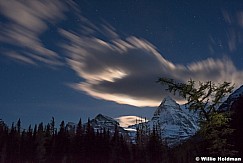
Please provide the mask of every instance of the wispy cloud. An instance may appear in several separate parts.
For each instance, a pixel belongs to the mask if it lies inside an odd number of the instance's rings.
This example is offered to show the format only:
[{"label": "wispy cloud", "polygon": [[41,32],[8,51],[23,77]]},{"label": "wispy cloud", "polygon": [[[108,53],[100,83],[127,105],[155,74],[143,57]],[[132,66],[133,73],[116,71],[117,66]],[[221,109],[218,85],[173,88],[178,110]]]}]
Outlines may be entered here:
[{"label": "wispy cloud", "polygon": [[[7,22],[1,25],[0,36],[0,42],[5,43],[11,46],[21,52],[18,56],[14,55],[16,59],[21,60],[25,62],[32,60],[28,63],[37,62],[43,62],[46,64],[55,65],[61,65],[60,59],[59,55],[55,52],[45,47],[40,37],[48,28],[48,24],[54,24],[58,21],[65,18],[64,11],[68,10],[67,5],[68,1],[64,3],[61,1],[50,1],[46,0],[42,1],[35,1],[29,0],[23,1],[9,0],[7,1],[0,1],[0,13],[5,17]],[[9,57],[14,56],[12,55],[8,55]]]},{"label": "wispy cloud", "polygon": [[11,51],[7,52],[4,54],[11,58],[17,61],[23,62],[23,63],[35,65],[35,62],[31,59],[15,52],[14,51],[10,52]]},{"label": "wispy cloud", "polygon": [[131,36],[124,39],[118,38],[105,41],[94,36],[92,37],[87,37],[64,30],[60,30],[61,34],[70,41],[69,44],[62,45],[68,55],[67,61],[71,68],[85,81],[80,83],[74,83],[71,87],[85,92],[90,95],[97,98],[116,102],[122,104],[127,104],[137,106],[158,106],[162,98],[170,94],[165,91],[163,87],[156,82],[157,78],[162,76],[176,79],[181,82],[185,82],[190,79],[204,81],[212,80],[212,81],[216,82],[228,81],[236,84],[236,87],[240,85],[243,77],[243,71],[238,71],[230,59],[226,58],[216,60],[211,58],[201,61],[192,63],[187,65],[181,65],[175,64],[165,59],[151,43],[143,39]]},{"label": "wispy cloud", "polygon": [[142,122],[146,122],[147,120],[144,118],[143,118],[136,116],[120,116],[122,117],[115,118],[119,123],[121,127],[127,127],[131,125],[137,124]]},{"label": "wispy cloud", "polygon": [[[130,36],[124,38],[116,32],[116,29],[106,22],[98,26],[82,15],[75,6],[72,1],[34,1],[30,0],[24,1],[19,1],[10,0],[6,1],[0,1],[0,12],[6,19],[6,24],[1,24],[0,37],[0,42],[13,47],[11,51],[4,49],[4,54],[15,60],[30,64],[35,64],[39,62],[54,66],[66,64],[81,78],[83,82],[72,84],[72,88],[85,92],[89,95],[99,99],[107,100],[122,104],[127,104],[137,106],[158,106],[162,98],[170,94],[162,86],[155,82],[160,77],[166,77],[173,78],[181,82],[185,82],[190,79],[204,81],[211,80],[215,82],[229,81],[239,86],[243,77],[243,72],[236,69],[232,61],[228,58],[218,59],[209,58],[205,60],[191,63],[187,65],[179,65],[167,60],[154,45],[142,38]],[[65,50],[64,57],[54,51],[45,47],[41,35],[49,28],[49,24],[54,24],[66,18],[65,13],[70,10],[70,6],[76,14],[80,22],[79,27],[76,31],[64,30],[60,26],[58,31],[65,40],[61,46]],[[228,30],[228,42],[227,46],[230,51],[234,51],[242,40],[239,35],[235,30]],[[233,20],[231,15],[225,12],[224,16],[227,23],[233,23],[237,20]],[[241,27],[242,21],[242,14],[238,14],[237,22]],[[212,39],[212,40],[217,45],[222,42]],[[12,50],[17,48],[17,52]]]},{"label": "wispy cloud", "polygon": [[243,12],[241,11],[236,11],[233,13],[223,10],[222,13],[225,23],[224,29],[225,34],[222,35],[221,38],[217,38],[212,36],[210,38],[210,47],[209,47],[211,52],[214,53],[218,51],[218,52],[228,54],[235,54],[233,53],[237,51],[237,49],[243,45]]}]

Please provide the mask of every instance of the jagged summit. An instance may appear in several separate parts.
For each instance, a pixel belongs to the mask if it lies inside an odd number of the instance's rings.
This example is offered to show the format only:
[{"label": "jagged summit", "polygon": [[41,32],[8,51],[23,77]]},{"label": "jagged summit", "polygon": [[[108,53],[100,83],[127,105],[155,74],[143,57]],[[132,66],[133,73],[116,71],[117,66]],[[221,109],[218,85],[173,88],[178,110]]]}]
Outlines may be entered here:
[{"label": "jagged summit", "polygon": [[185,108],[181,109],[179,104],[175,103],[177,102],[170,97],[168,96],[164,98],[159,107],[155,110],[154,115],[150,121],[131,126],[129,127],[136,129],[137,127],[140,128],[141,126],[149,133],[156,126],[157,128],[158,126],[161,133],[162,139],[164,139],[168,146],[172,147],[179,144],[192,136],[197,132],[199,128],[198,123],[196,119],[194,119],[192,114],[188,114],[185,110]]},{"label": "jagged summit", "polygon": [[[173,147],[185,141],[196,133],[199,129],[198,121],[199,117],[198,112],[190,112],[186,105],[181,105],[177,104],[175,100],[173,100],[170,96],[166,96],[155,111],[153,116],[150,121],[144,122],[130,126],[124,130],[124,128],[120,127],[118,122],[112,118],[99,113],[95,118],[90,121],[91,124],[96,131],[101,131],[101,132],[105,129],[109,130],[111,133],[114,132],[116,127],[118,127],[119,132],[125,135],[128,135],[132,142],[136,143],[135,138],[136,140],[136,130],[142,126],[142,130],[143,128],[148,135],[154,129],[154,125],[158,128],[161,133],[161,137],[162,137],[169,147]],[[243,96],[243,86],[242,86],[233,92],[223,104],[221,107],[225,108],[229,108],[234,101]],[[75,126],[72,123],[71,126]]]},{"label": "jagged summit", "polygon": [[161,103],[159,107],[162,106],[174,106],[176,107],[180,104],[175,103],[177,102],[169,96],[166,96]]},{"label": "jagged summit", "polygon": [[98,114],[94,119],[90,120],[90,123],[91,125],[94,129],[96,131],[102,132],[104,128],[105,129],[108,130],[113,133],[114,132],[115,132],[116,125],[118,128],[119,132],[124,133],[125,133],[125,130],[121,127],[120,127],[118,122],[114,119],[108,116],[102,114]]},{"label": "jagged summit", "polygon": [[164,111],[166,110],[170,112],[171,111],[173,111],[173,109],[177,109],[180,110],[180,105],[175,102],[177,101],[173,100],[170,96],[166,96],[168,97],[165,97],[159,106],[154,113],[154,117],[152,118],[155,118],[159,116],[160,116],[161,113],[164,109]]},{"label": "jagged summit", "polygon": [[113,125],[119,125],[119,123],[112,118],[104,115],[103,114],[99,114],[92,120],[95,121],[97,122],[95,123],[109,123]]},{"label": "jagged summit", "polygon": [[157,124],[161,129],[161,134],[169,146],[173,146],[178,144],[187,139],[196,133],[199,128],[197,123],[195,119],[189,114],[185,111],[185,108],[181,109],[179,104],[175,103],[177,102],[170,97],[168,96],[163,99],[163,100],[159,107],[155,110],[154,115],[151,121],[146,124],[148,124],[148,128],[152,129],[154,124]]}]

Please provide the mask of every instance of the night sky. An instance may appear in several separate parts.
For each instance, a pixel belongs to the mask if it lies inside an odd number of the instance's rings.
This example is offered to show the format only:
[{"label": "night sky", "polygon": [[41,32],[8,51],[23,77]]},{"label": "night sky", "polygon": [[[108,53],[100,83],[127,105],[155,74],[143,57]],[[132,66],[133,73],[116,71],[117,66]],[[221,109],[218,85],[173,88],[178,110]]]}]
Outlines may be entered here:
[{"label": "night sky", "polygon": [[[239,0],[117,0],[81,0],[77,1],[35,0],[16,1],[12,0],[0,0],[0,117],[9,125],[20,118],[24,126],[41,122],[48,123],[53,115],[59,123],[62,120],[76,122],[81,118],[85,122],[88,117],[92,118],[99,113],[115,118],[126,116],[139,116],[151,118],[155,109],[166,95],[171,95],[155,81],[160,77],[168,77],[184,83],[190,79],[204,81],[210,80],[216,83],[226,81],[234,83],[236,88],[243,84],[243,1]],[[176,97],[178,102],[183,102]]]}]

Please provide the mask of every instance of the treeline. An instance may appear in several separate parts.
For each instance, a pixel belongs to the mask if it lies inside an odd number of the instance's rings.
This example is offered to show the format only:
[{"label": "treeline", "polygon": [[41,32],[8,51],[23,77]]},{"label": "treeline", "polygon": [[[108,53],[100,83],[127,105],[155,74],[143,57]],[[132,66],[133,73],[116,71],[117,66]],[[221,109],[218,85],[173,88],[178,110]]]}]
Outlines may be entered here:
[{"label": "treeline", "polygon": [[[222,151],[214,151],[216,155],[212,153],[211,149],[212,145],[211,141],[204,138],[200,133],[200,132],[183,143],[173,148],[169,148],[166,143],[160,135],[161,131],[158,127],[154,126],[152,130],[149,134],[145,132],[143,128],[138,127],[135,138],[135,142],[128,138],[126,134],[120,134],[118,125],[113,132],[105,129],[99,130],[94,129],[89,120],[84,126],[80,119],[76,126],[65,124],[63,120],[60,125],[55,125],[55,121],[53,117],[51,122],[45,125],[41,123],[32,127],[31,125],[26,129],[21,129],[21,119],[14,123],[9,127],[0,119],[0,163],[22,163],[49,162],[53,163],[57,162],[74,163],[127,163],[169,163],[174,162],[187,163],[191,163],[195,162],[195,157],[206,156],[211,156],[215,157],[220,156],[225,157],[222,153]],[[230,143],[227,148],[230,147],[230,153],[234,153],[233,157],[242,157],[243,152],[242,137],[242,115],[243,97],[232,104],[232,111],[238,114],[233,114],[230,126],[236,130],[230,135],[222,137]]]},{"label": "treeline", "polygon": [[31,126],[26,130],[21,129],[21,121],[12,124],[10,128],[1,120],[0,123],[0,162],[10,162],[14,163],[23,162],[73,162],[73,163],[80,162],[86,162],[90,163],[101,162],[125,162],[161,162],[166,158],[167,147],[163,144],[161,139],[155,130],[142,141],[138,131],[136,143],[132,143],[124,134],[119,133],[118,127],[112,132],[105,129],[102,131],[95,131],[88,120],[88,124],[82,125],[81,119],[78,123],[75,128],[71,126],[65,125],[64,121],[62,121],[59,127],[55,129],[55,123],[54,118],[46,126],[42,123],[33,127]]},{"label": "treeline", "polygon": [[0,122],[0,163],[21,163],[50,162],[84,163],[111,163],[115,162],[130,163],[164,163],[177,162],[186,163],[195,162],[195,157],[200,156],[212,156],[208,149],[212,145],[197,134],[179,146],[172,148],[168,148],[164,140],[160,136],[160,132],[154,127],[151,133],[147,134],[140,128],[137,129],[135,143],[130,140],[126,135],[120,133],[117,126],[114,132],[105,129],[97,131],[92,127],[90,121],[83,126],[80,119],[76,127],[65,124],[63,120],[57,129],[55,125],[54,117],[49,124],[45,125],[42,123],[36,125],[32,128],[31,126],[26,130],[21,129],[21,121],[19,120],[9,128],[1,119]]}]

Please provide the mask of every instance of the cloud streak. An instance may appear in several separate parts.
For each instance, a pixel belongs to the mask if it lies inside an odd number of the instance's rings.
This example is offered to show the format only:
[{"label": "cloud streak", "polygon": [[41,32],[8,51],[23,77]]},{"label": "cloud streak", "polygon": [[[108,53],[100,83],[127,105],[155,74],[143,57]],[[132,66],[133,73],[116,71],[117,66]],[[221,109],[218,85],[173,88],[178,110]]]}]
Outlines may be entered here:
[{"label": "cloud streak", "polygon": [[[165,77],[172,78],[180,82],[185,82],[191,79],[198,81],[206,81],[210,80],[217,83],[224,81],[235,83],[236,87],[242,84],[243,72],[237,69],[231,60],[227,58],[219,59],[215,59],[209,58],[205,60],[191,63],[187,65],[182,65],[176,64],[164,58],[157,48],[145,39],[132,36],[122,38],[116,31],[116,29],[106,22],[98,27],[82,15],[71,1],[34,1],[30,0],[24,1],[19,1],[9,0],[7,1],[0,1],[0,12],[6,19],[6,24],[1,24],[0,37],[0,42],[14,48],[17,51],[4,49],[1,53],[15,60],[29,64],[35,65],[40,62],[52,66],[66,65],[76,72],[82,81],[79,83],[72,83],[70,87],[84,92],[93,97],[118,103],[142,107],[147,106],[158,106],[164,96],[170,95],[164,87],[155,82],[160,77]],[[75,31],[66,30],[59,27],[57,32],[66,40],[60,46],[65,52],[61,55],[50,49],[45,46],[41,37],[49,28],[49,24],[54,25],[58,22],[67,18],[65,13],[70,11],[71,7],[80,21],[79,28]],[[228,51],[233,52],[242,41],[239,34],[233,29],[228,31],[227,40]],[[233,20],[233,16],[224,11],[224,15],[226,23],[231,24],[236,21],[240,27],[242,27],[243,13],[238,13],[237,20]],[[217,47],[218,42],[212,39]],[[174,97],[179,101],[179,97]],[[214,46],[211,50],[214,51]]]},{"label": "cloud streak", "polygon": [[115,118],[119,123],[121,127],[127,127],[131,125],[137,124],[139,123],[148,121],[147,119],[136,116],[120,116],[122,117]]},{"label": "cloud streak", "polygon": [[35,65],[35,62],[29,58],[17,53],[13,51],[11,52],[7,52],[4,54],[11,58],[15,60],[15,61],[19,61],[23,63]]},{"label": "cloud streak", "polygon": [[21,52],[17,55],[8,55],[9,52],[6,50],[7,55],[20,61],[32,63],[35,62],[41,62],[50,65],[54,66],[61,65],[60,56],[55,52],[45,47],[40,37],[48,28],[48,24],[54,24],[60,20],[65,18],[64,12],[68,10],[67,4],[68,2],[64,3],[60,1],[46,1],[48,0],[40,1],[34,1],[30,0],[22,1],[9,0],[7,1],[0,1],[0,12],[6,19],[6,23],[1,25],[0,36],[0,42],[4,43]]},{"label": "cloud streak", "polygon": [[233,13],[223,10],[222,13],[222,15],[224,19],[226,27],[225,30],[225,35],[222,35],[223,39],[215,38],[211,37],[210,39],[211,43],[210,48],[212,53],[219,51],[222,53],[232,54],[237,51],[238,48],[242,46],[243,40],[243,12],[241,11],[237,11]]},{"label": "cloud streak", "polygon": [[67,61],[70,66],[84,81],[79,83],[74,83],[71,87],[85,92],[89,95],[99,99],[102,99],[116,102],[122,104],[127,104],[141,107],[146,106],[158,106],[162,98],[170,94],[161,86],[155,81],[160,77],[166,77],[173,78],[181,82],[185,82],[191,79],[198,81],[206,81],[210,80],[217,83],[224,81],[228,81],[236,84],[236,87],[240,85],[243,77],[243,71],[238,71],[230,59],[226,58],[220,59],[214,59],[210,58],[202,61],[196,62],[186,65],[181,65],[175,64],[165,59],[151,43],[143,39],[132,36],[123,39],[119,38],[111,39],[107,41],[102,40],[96,37],[86,37],[78,34],[63,30],[59,31],[65,38],[69,40],[68,44],[62,45],[68,55]]}]

